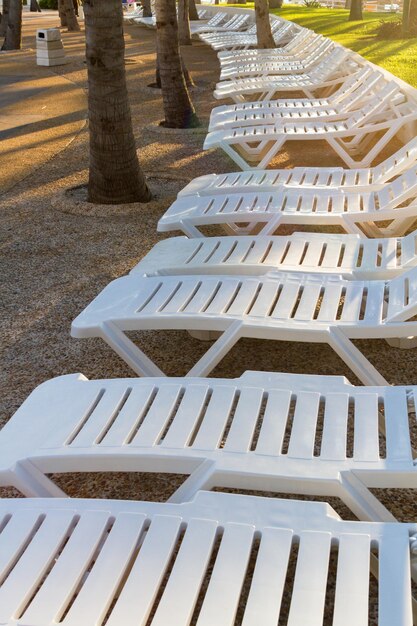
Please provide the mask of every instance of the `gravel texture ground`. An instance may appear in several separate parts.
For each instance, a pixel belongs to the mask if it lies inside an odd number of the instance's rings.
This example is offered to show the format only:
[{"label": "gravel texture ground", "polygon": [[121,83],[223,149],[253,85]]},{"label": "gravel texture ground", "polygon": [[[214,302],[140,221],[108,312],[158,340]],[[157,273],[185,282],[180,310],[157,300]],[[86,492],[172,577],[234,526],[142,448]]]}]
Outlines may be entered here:
[{"label": "gravel texture ground", "polygon": [[[69,334],[71,321],[109,281],[126,273],[161,237],[156,231],[157,221],[177,192],[191,179],[203,173],[235,171],[235,166],[219,151],[202,152],[204,133],[161,133],[156,125],[163,117],[160,91],[147,87],[154,79],[155,57],[155,32],[136,26],[126,26],[126,66],[135,134],[142,167],[151,178],[151,187],[158,190],[158,200],[147,206],[85,208],[82,197],[68,199],[67,188],[86,183],[88,170],[88,133],[86,125],[86,72],[83,54],[83,33],[61,33],[70,63],[52,70],[35,66],[34,37],[36,27],[57,25],[56,15],[47,12],[40,15],[25,15],[23,52],[0,56],[6,63],[10,98],[0,111],[13,114],[13,85],[18,86],[11,76],[23,76],[27,89],[18,106],[25,115],[42,116],[42,120],[7,130],[0,154],[1,214],[2,314],[0,318],[2,343],[1,402],[0,421],[4,424],[33,388],[48,378],[71,372],[82,372],[90,378],[131,377],[133,372],[100,340],[73,340]],[[345,375],[354,383],[356,378],[327,346],[248,340],[241,340],[211,375],[219,377],[237,377],[247,369]],[[165,499],[184,478],[178,475],[60,475],[59,484],[73,496]],[[183,375],[207,347],[184,332],[145,332],[137,335],[138,344],[170,375]],[[183,49],[184,59],[198,86],[191,93],[202,124],[207,125],[210,111],[217,103],[211,95],[220,71],[215,54],[201,43]],[[358,341],[364,353],[392,384],[417,383],[417,351],[390,348],[384,341]],[[274,161],[275,167],[291,167],[297,165],[343,165],[322,143],[304,145],[295,142]],[[416,520],[413,495],[406,491],[384,490],[377,493],[400,520]],[[387,154],[397,147],[393,142]]]}]

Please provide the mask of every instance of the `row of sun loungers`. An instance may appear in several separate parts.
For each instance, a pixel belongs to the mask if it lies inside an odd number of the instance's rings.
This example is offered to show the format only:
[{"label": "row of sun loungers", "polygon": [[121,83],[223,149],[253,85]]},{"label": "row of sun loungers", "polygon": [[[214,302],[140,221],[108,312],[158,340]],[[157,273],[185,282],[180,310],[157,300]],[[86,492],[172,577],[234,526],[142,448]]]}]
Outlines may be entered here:
[{"label": "row of sun loungers", "polygon": [[[255,51],[256,32],[248,15],[219,10],[205,25],[194,26],[194,34],[220,51],[221,77],[214,95],[236,102],[213,109],[205,148],[222,147],[244,171],[197,178],[184,188],[158,224],[159,231],[181,230],[186,236],[162,240],[125,276],[109,284],[72,323],[74,337],[101,337],[144,379],[88,380],[81,374],[62,376],[39,385],[0,432],[0,485],[15,487],[29,498],[0,500],[0,624],[19,626],[167,626],[233,626],[320,625],[345,626],[411,626],[417,618],[411,583],[416,578],[417,523],[399,523],[370,489],[416,488],[416,385],[392,387],[351,341],[378,337],[410,349],[417,333],[417,231],[408,232],[416,219],[417,173],[417,138],[377,165],[370,165],[393,136],[416,119],[416,105],[397,83],[329,40],[279,19],[273,21],[274,36],[281,48]],[[203,379],[242,337],[329,344],[365,386],[352,386],[344,377],[247,372],[238,379]],[[166,503],[68,499],[50,474],[94,471],[136,471],[185,474],[187,478]],[[216,339],[184,378],[170,378],[125,334],[131,331],[182,329],[201,339]],[[291,170],[264,170],[286,140],[325,139],[351,168],[298,167]],[[343,521],[329,504],[211,492],[215,487],[338,497],[360,521]],[[340,225],[348,234],[305,232],[275,235],[282,223],[308,226]],[[222,225],[230,235],[204,237],[205,226]],[[274,99],[280,92],[302,92],[307,97]],[[377,607],[370,605],[371,583],[377,586]],[[141,21],[139,11],[125,17]]]}]

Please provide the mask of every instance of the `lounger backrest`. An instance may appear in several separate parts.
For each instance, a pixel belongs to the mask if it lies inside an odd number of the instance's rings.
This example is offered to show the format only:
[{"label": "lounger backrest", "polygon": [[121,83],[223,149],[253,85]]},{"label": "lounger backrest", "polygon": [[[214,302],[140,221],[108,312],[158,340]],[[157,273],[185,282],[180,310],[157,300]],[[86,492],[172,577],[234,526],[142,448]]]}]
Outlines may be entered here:
[{"label": "lounger backrest", "polygon": [[398,151],[378,165],[373,167],[373,182],[377,183],[381,183],[389,180],[417,162],[417,137],[415,137]]},{"label": "lounger backrest", "polygon": [[[3,574],[0,589],[0,619],[2,624],[50,625],[58,622],[71,626],[127,626],[150,624],[157,626],[196,624],[203,626],[292,624],[324,624],[325,607],[331,602],[332,624],[357,626],[367,624],[375,606],[379,626],[410,626],[412,622],[410,547],[416,525],[342,520],[329,504],[200,491],[192,502],[181,503],[93,501],[47,500],[5,499],[1,504]],[[370,580],[374,582],[376,593],[370,593]]]},{"label": "lounger backrest", "polygon": [[[346,123],[346,128],[356,128],[365,124],[369,121],[371,117],[382,111],[386,108],[388,108],[391,101],[400,91],[399,87],[393,81],[385,85],[382,89],[375,94],[371,101],[366,104],[358,111],[351,115]],[[392,111],[389,116],[392,117]]]},{"label": "lounger backrest", "polygon": [[360,104],[362,101],[370,98],[379,85],[385,82],[382,74],[366,68],[366,71],[359,73],[358,78],[348,78],[337,93],[337,98],[334,100],[339,104],[343,104],[346,109],[351,109]]},{"label": "lounger backrest", "polygon": [[314,67],[312,69],[310,73],[310,78],[319,78],[321,79],[329,77],[337,71],[339,67],[345,60],[349,56],[350,52],[346,49],[338,46],[336,46],[327,57]]},{"label": "lounger backrest", "polygon": [[387,282],[388,294],[388,304],[386,316],[387,322],[399,322],[408,320],[417,314],[417,267],[414,267]]},{"label": "lounger backrest", "polygon": [[417,196],[417,165],[415,164],[397,177],[394,181],[386,183],[383,188],[374,192],[374,196],[376,201],[376,205],[380,209],[384,209],[400,207],[405,202],[415,200]]},{"label": "lounger backrest", "polygon": [[213,26],[217,25],[225,19],[226,19],[228,14],[224,12],[220,12],[216,14],[207,22],[206,26]]}]

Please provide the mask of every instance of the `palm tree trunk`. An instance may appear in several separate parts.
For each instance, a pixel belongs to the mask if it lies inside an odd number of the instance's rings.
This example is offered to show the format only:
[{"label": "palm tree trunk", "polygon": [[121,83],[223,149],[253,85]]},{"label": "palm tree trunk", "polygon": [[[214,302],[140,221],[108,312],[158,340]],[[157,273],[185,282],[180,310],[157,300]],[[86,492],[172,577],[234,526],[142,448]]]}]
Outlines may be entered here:
[{"label": "palm tree trunk", "polygon": [[30,0],[30,12],[41,12],[41,10],[37,0]]},{"label": "palm tree trunk", "polygon": [[195,21],[199,20],[198,12],[197,11],[196,4],[195,0],[189,0],[189,20],[191,20]]},{"label": "palm tree trunk", "polygon": [[80,27],[75,13],[73,2],[72,0],[64,0],[63,5],[64,10],[66,18],[66,22],[68,31],[80,31]]},{"label": "palm tree trunk", "polygon": [[86,43],[86,54],[88,77],[88,104],[90,147],[90,161],[88,191],[89,202],[111,204],[149,201],[151,196],[138,160],[132,126],[130,109],[127,90],[124,60],[125,44],[124,45],[122,3],[118,0],[84,0]]},{"label": "palm tree trunk", "polygon": [[349,17],[349,21],[356,21],[361,20],[363,19],[362,10],[362,0],[351,0],[351,4]]},{"label": "palm tree trunk", "polygon": [[151,4],[150,0],[141,0],[141,2],[143,9],[143,17],[152,17],[152,13]]},{"label": "palm tree trunk", "polygon": [[58,0],[58,10],[60,19],[60,23],[61,27],[65,27],[67,26],[67,22],[65,9],[64,4],[64,0]]},{"label": "palm tree trunk", "polygon": [[178,0],[178,36],[180,45],[192,45],[189,16],[189,0]]},{"label": "palm tree trunk", "polygon": [[6,30],[8,21],[9,7],[9,0],[3,0],[0,27],[0,37],[4,37],[6,34]]},{"label": "palm tree trunk", "polygon": [[164,126],[172,128],[186,128],[198,126],[199,122],[189,95],[182,69],[178,39],[178,30],[175,0],[156,0],[157,42],[157,51],[165,117]]},{"label": "palm tree trunk", "polygon": [[22,0],[10,0],[9,5],[9,10],[7,23],[4,44],[3,42],[2,50],[17,50],[21,49],[21,40],[22,18]]},{"label": "palm tree trunk", "polygon": [[255,12],[257,32],[257,44],[259,49],[270,48],[275,48],[275,42],[271,30],[269,11],[269,5],[268,0],[255,0]]}]

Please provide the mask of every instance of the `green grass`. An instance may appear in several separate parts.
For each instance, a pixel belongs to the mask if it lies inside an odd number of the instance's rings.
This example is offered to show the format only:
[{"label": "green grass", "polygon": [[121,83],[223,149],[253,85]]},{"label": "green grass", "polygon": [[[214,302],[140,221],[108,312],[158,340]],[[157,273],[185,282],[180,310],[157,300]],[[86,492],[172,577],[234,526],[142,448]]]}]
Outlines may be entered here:
[{"label": "green grass", "polygon": [[[401,19],[401,14],[373,13],[364,13],[364,21],[348,22],[348,11],[343,9],[311,8],[294,5],[287,5],[281,9],[274,9],[270,12],[326,36],[357,52],[363,57],[384,68],[415,87],[417,87],[417,38],[405,39],[387,39],[381,40],[376,37],[376,30],[382,20],[389,21]],[[239,6],[251,7],[253,3]]]}]

